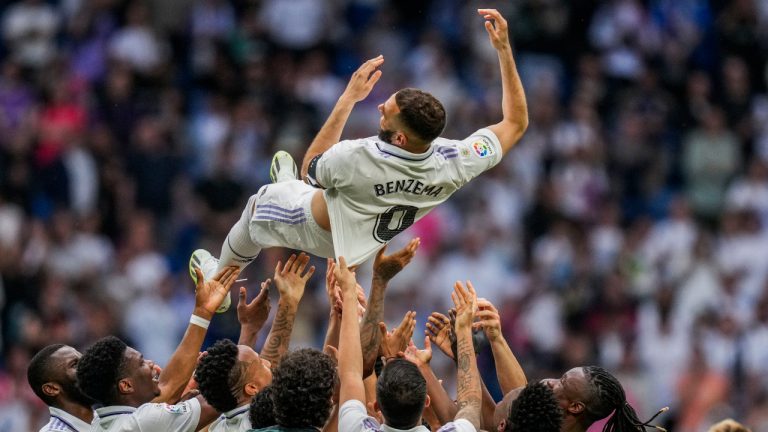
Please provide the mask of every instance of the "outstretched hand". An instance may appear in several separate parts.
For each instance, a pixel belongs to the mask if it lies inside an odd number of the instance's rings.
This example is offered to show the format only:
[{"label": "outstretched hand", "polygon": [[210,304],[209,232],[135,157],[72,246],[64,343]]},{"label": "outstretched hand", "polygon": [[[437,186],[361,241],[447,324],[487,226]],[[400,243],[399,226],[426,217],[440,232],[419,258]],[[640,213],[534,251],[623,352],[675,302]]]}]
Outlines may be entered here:
[{"label": "outstretched hand", "polygon": [[414,238],[402,249],[390,255],[383,255],[387,248],[386,244],[380,249],[375,258],[373,266],[374,277],[386,281],[390,280],[409,264],[420,244],[420,238]]},{"label": "outstretched hand", "polygon": [[227,295],[229,295],[230,289],[240,273],[240,268],[235,266],[228,266],[220,271],[212,280],[205,280],[201,270],[197,267],[194,268],[197,278],[195,294],[195,302],[196,314],[206,319],[210,319],[222,303]]},{"label": "outstretched hand", "polygon": [[387,331],[386,324],[382,322],[379,323],[379,328],[382,336],[380,349],[382,355],[388,358],[396,357],[399,353],[405,351],[412,337],[416,324],[415,317],[417,312],[409,311],[405,315],[399,326],[391,332]]},{"label": "outstretched hand", "polygon": [[306,267],[309,261],[309,256],[302,252],[298,257],[294,254],[291,255],[283,267],[281,260],[277,262],[273,279],[280,294],[280,298],[298,304],[303,295],[306,284],[315,271],[315,267],[312,266],[305,272]]},{"label": "outstretched hand", "polygon": [[456,281],[454,288],[454,292],[450,294],[456,309],[456,325],[455,323],[457,334],[460,328],[461,329],[471,328],[474,317],[478,309],[477,299],[477,295],[471,282],[468,280],[466,289],[460,281]]},{"label": "outstretched hand", "polygon": [[237,316],[241,326],[248,326],[256,329],[260,329],[269,317],[271,307],[268,296],[271,279],[268,279],[261,283],[261,291],[249,304],[246,299],[247,293],[245,287],[240,287],[239,294],[239,300],[237,306]]},{"label": "outstretched hand", "polygon": [[369,94],[382,75],[382,71],[377,69],[383,64],[384,60],[383,55],[380,55],[363,63],[357,71],[353,73],[347,86],[342,96],[350,99],[354,102],[358,102],[364,100]]},{"label": "outstretched hand", "polygon": [[455,360],[452,347],[456,342],[456,338],[454,333],[452,324],[448,317],[438,312],[433,312],[426,323],[425,334],[431,342],[433,344],[439,348],[445,355],[453,360]]},{"label": "outstretched hand", "polygon": [[495,9],[478,9],[478,14],[482,16],[486,20],[484,24],[489,36],[490,41],[493,47],[498,50],[506,49],[510,47],[510,44],[508,30],[508,23],[500,13]]}]

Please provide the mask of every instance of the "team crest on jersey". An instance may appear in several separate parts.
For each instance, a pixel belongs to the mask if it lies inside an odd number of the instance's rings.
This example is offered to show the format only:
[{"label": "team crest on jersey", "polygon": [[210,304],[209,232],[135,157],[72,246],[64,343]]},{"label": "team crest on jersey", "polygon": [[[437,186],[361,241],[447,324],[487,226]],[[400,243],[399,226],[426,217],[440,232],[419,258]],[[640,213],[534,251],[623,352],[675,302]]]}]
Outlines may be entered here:
[{"label": "team crest on jersey", "polygon": [[472,143],[472,148],[476,155],[481,158],[485,158],[494,155],[494,150],[492,145],[484,140],[479,140]]}]

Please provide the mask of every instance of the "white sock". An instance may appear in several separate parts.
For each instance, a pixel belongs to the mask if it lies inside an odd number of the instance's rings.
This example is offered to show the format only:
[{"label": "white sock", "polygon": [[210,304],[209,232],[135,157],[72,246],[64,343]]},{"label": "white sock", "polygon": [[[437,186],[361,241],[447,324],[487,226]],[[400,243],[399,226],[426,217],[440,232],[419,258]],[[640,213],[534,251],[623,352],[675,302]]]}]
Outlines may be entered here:
[{"label": "white sock", "polygon": [[249,201],[240,219],[231,229],[223,243],[219,260],[219,264],[215,274],[217,274],[224,268],[228,266],[237,266],[242,269],[257,257],[262,248],[251,240],[249,228],[249,224],[252,213],[252,208],[255,202],[255,195]]}]

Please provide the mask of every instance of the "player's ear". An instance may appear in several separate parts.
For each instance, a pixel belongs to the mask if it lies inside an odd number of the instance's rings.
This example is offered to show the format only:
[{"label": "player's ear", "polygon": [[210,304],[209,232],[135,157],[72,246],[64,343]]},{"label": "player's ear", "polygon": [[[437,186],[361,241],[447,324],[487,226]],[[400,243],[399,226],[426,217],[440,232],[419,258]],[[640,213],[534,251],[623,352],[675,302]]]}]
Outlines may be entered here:
[{"label": "player's ear", "polygon": [[56,397],[60,393],[62,389],[60,385],[58,383],[52,382],[47,382],[42,385],[42,390],[44,394],[50,397]]},{"label": "player's ear", "polygon": [[118,382],[118,389],[119,393],[124,394],[128,394],[133,393],[134,389],[133,385],[130,379],[128,378],[124,378],[119,381]]}]

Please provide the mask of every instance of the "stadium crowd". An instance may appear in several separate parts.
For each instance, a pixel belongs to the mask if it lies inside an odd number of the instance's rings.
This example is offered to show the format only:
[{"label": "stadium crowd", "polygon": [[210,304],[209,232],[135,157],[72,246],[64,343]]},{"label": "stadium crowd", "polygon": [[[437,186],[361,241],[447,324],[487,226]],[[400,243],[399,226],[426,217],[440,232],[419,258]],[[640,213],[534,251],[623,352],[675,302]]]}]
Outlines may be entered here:
[{"label": "stadium crowd", "polygon": [[[740,419],[757,431],[768,431],[768,76],[768,3],[755,0],[615,0],[601,1],[529,0],[483,2],[482,7],[496,7],[508,18],[517,64],[528,98],[530,125],[524,138],[495,169],[477,179],[397,239],[390,253],[419,236],[419,252],[387,289],[384,321],[395,326],[413,309],[415,334],[422,335],[433,312],[448,315],[454,281],[471,279],[479,294],[499,310],[501,332],[531,383],[588,364],[601,364],[621,381],[631,404],[644,420],[666,404],[672,409],[655,421],[673,431],[698,431],[727,416]],[[344,136],[374,136],[378,104],[396,89],[409,85],[432,92],[447,107],[446,137],[459,138],[500,118],[497,59],[471,2],[459,0],[299,0],[225,1],[21,0],[0,5],[0,291],[2,295],[2,366],[0,370],[0,430],[36,430],[48,420],[46,407],[26,382],[31,356],[50,343],[66,344],[84,352],[97,340],[122,353],[125,346],[106,336],[114,335],[161,366],[172,361],[197,299],[185,268],[189,253],[200,245],[216,250],[250,194],[267,181],[271,155],[282,148],[300,158],[361,60],[384,54],[382,81],[352,115]],[[323,347],[330,321],[326,282],[318,271],[301,293],[291,333],[291,347]],[[478,369],[497,402],[510,388],[497,377],[492,338],[477,332]],[[290,251],[268,249],[241,275],[249,300]],[[237,313],[216,315],[201,345],[232,355],[233,346],[217,340],[242,338]],[[453,361],[437,354],[429,365],[451,394],[460,385]],[[328,360],[315,351],[296,350],[283,359],[316,366],[317,381],[334,381],[321,373]],[[251,346],[270,348],[267,332],[250,332]],[[357,279],[366,289],[373,272],[370,265],[357,270]],[[284,296],[273,286],[268,297],[277,311]],[[168,387],[167,402],[185,389]],[[314,259],[310,262],[321,271],[327,263]],[[240,406],[247,393],[232,396]],[[264,400],[275,401],[274,387]]]}]

